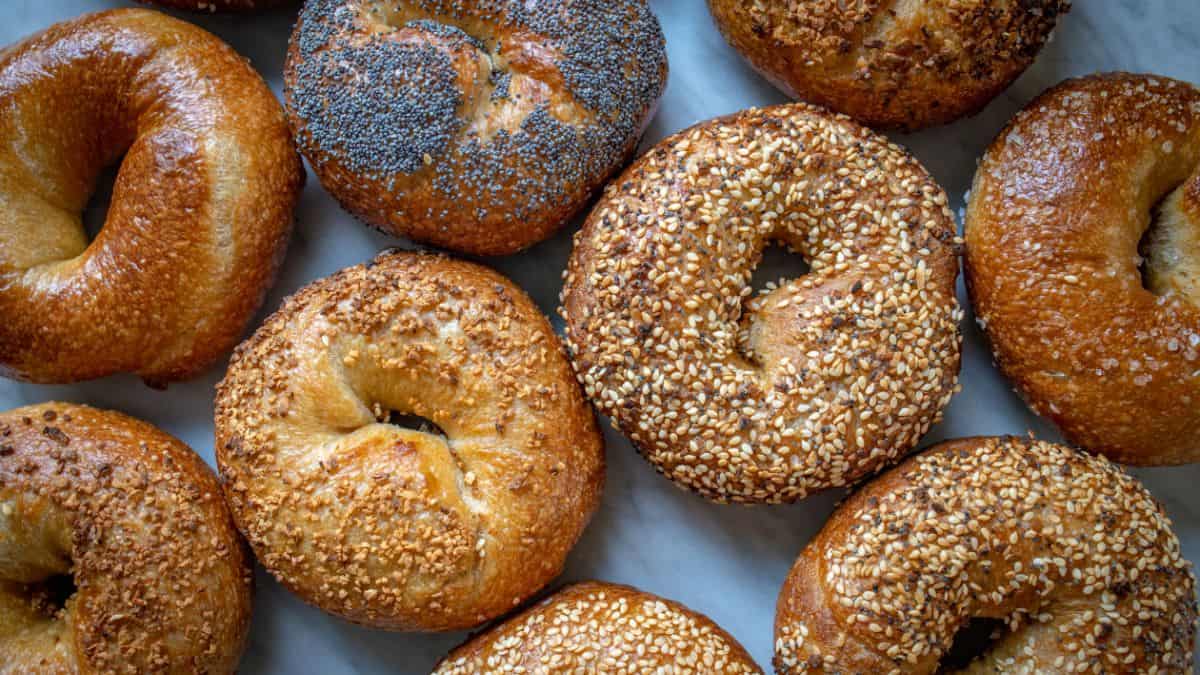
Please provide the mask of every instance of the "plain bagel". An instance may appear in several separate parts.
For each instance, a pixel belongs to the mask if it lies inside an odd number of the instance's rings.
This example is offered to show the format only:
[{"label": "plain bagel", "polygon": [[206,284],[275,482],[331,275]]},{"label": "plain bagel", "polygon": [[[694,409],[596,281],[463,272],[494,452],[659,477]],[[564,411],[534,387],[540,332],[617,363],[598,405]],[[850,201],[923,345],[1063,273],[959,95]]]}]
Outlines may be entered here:
[{"label": "plain bagel", "polygon": [[1200,461],[1200,90],[1186,83],[1149,75],[1111,74],[1066,81],[1041,96],[1016,117],[987,150],[976,175],[965,215],[966,277],[977,319],[990,341],[998,365],[1035,412],[1052,420],[1072,443],[1129,464],[1175,464]]},{"label": "plain bagel", "polygon": [[[125,9],[92,14],[59,24],[0,53],[0,225],[0,375],[38,382],[69,382],[133,371],[151,384],[163,384],[199,373],[234,345],[261,302],[284,254],[303,174],[281,108],[259,75],[233,49],[199,28],[151,10]],[[90,243],[80,217],[101,169],[122,158],[105,224]]]},{"label": "plain bagel", "polygon": [[598,582],[584,582],[565,588],[535,606],[475,636],[444,658],[433,675],[470,675],[505,672],[547,675],[554,673],[605,673],[636,675],[665,672],[674,675],[759,675],[763,674],[743,647],[731,636],[706,617],[679,604],[627,586]]},{"label": "plain bagel", "polygon": [[[469,628],[511,610],[557,575],[599,501],[604,476],[603,440],[548,321],[518,287],[485,267],[428,254],[385,252],[372,261],[310,284],[293,296],[238,350],[218,390],[216,414],[217,458],[234,516],[265,567],[304,600],[357,623],[395,630],[445,630]],[[407,428],[399,424],[407,415],[419,416],[427,428]]]},{"label": "plain bagel", "polygon": [[661,27],[644,0],[400,0],[309,0],[299,15],[287,58],[285,100],[300,147],[328,191],[353,214],[389,233],[472,254],[491,255],[513,253],[546,238],[572,217],[631,156],[664,88],[668,70]]},{"label": "plain bagel", "polygon": [[253,575],[248,551],[235,529],[215,475],[191,449],[155,427],[121,414],[68,403],[49,403],[0,412],[0,673],[234,673],[250,626]]},{"label": "plain bagel", "polygon": [[[1064,446],[1009,437],[964,439],[938,444],[868,483],[842,504],[800,555],[780,592],[776,622],[776,671],[782,675],[805,673],[1191,673],[1196,615],[1194,580],[1166,514],[1145,488],[1111,462]],[[974,618],[997,624],[991,644],[975,645],[982,653],[951,647]]]},{"label": "plain bagel", "polygon": [[[817,490],[844,485],[907,453],[937,419],[956,387],[960,341],[955,286],[957,259],[954,225],[944,192],[909,154],[860,125],[805,103],[742,112],[699,124],[661,142],[612,183],[576,237],[561,298],[569,354],[589,397],[664,475],[719,502],[775,502],[795,500]],[[766,245],[774,240],[792,247],[810,263],[811,272],[752,298],[751,275]]]},{"label": "plain bagel", "polygon": [[756,69],[784,91],[796,97],[847,114],[872,127],[913,130],[945,123],[975,112],[1004,90],[1028,67],[1050,35],[1059,16],[1070,9],[1070,0],[874,0],[870,2],[835,0],[783,1],[707,0],[716,24],[728,41]]}]

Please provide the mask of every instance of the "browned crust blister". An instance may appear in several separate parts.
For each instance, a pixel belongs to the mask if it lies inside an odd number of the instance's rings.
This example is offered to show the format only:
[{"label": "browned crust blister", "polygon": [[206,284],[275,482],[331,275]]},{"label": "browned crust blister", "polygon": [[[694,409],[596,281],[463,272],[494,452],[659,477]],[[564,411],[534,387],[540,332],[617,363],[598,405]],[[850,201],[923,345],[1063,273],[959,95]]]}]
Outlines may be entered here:
[{"label": "browned crust blister", "polygon": [[1031,63],[1052,32],[1059,16],[1070,9],[1070,0],[864,0],[849,3],[842,0],[708,0],[716,25],[734,48],[761,73],[790,95],[849,115],[874,128],[913,130],[946,123],[979,110],[1015,80]]},{"label": "browned crust blister", "polygon": [[[215,475],[197,455],[179,441],[148,424],[121,414],[68,403],[48,403],[0,413],[0,672],[234,673],[249,631],[253,577],[249,553],[235,529]],[[77,590],[58,614],[42,615],[31,594],[37,583],[53,575],[72,575]]]},{"label": "browned crust blister", "polygon": [[[989,339],[999,367],[1036,412],[1052,420],[1072,443],[1131,464],[1177,464],[1200,459],[1200,298],[1193,292],[1198,250],[1190,242],[1200,226],[1200,91],[1189,84],[1154,76],[1109,73],[1064,82],[1029,104],[996,139],[979,165],[966,212],[966,276],[977,319]],[[1166,196],[1147,264],[1148,289],[1143,287],[1139,243],[1159,202]]]},{"label": "browned crust blister", "polygon": [[1006,623],[1000,637],[963,672],[1060,673],[1191,673],[1196,613],[1193,574],[1164,510],[1137,481],[1108,460],[1059,445],[1007,437],[964,439],[938,444],[869,482],[842,504],[801,554],[781,590],[776,619],[775,665],[778,673],[935,673],[958,632],[971,618],[993,618]]},{"label": "browned crust blister", "polygon": [[582,582],[563,589],[529,609],[473,637],[442,660],[435,669],[434,675],[473,675],[477,673],[516,672],[535,674],[590,672],[635,675],[664,672],[679,675],[718,673],[729,675],[761,675],[761,671],[738,642],[708,618],[679,604],[627,586],[600,582]]},{"label": "browned crust blister", "polygon": [[[508,280],[484,267],[429,254],[391,252],[311,284],[292,296],[237,352],[218,390],[216,416],[217,457],[234,515],[265,567],[307,602],[355,622],[387,629],[444,630],[468,628],[511,610],[561,571],[565,558],[597,506],[603,481],[603,444],[592,413],[573,378],[557,336],[529,298]],[[444,436],[385,424],[389,411],[421,416],[440,428]]]}]

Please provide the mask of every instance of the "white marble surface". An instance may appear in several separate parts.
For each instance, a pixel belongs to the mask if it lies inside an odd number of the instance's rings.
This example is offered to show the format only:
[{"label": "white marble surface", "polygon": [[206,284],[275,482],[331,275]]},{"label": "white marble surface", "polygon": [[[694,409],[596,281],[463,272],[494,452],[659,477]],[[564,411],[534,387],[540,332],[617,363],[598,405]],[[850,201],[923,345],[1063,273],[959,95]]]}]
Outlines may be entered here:
[{"label": "white marble surface", "polygon": [[[795,555],[825,520],[838,495],[828,493],[788,507],[719,507],[681,491],[655,474],[614,431],[608,430],[608,484],[603,504],[569,561],[561,583],[588,577],[630,583],[702,610],[737,637],[764,667],[769,667],[776,593]],[[1079,0],[1033,67],[980,115],[948,126],[896,139],[909,146],[946,189],[958,209],[980,153],[1007,119],[1040,91],[1066,77],[1102,70],[1146,71],[1200,82],[1200,3],[1190,0]],[[427,673],[438,658],[461,640],[462,634],[432,635],[396,634],[359,628],[304,605],[260,571],[253,627],[243,673]],[[645,137],[646,145],[695,122],[753,105],[785,100],[744,65],[713,29],[703,0],[650,0],[665,29],[671,63],[670,84],[658,114]],[[122,410],[156,424],[179,437],[212,462],[212,394],[226,363],[220,362],[201,378],[161,392],[150,390],[133,377],[119,376],[74,386],[36,386],[0,380],[0,407],[6,408],[55,398]],[[396,241],[371,232],[344,213],[311,176],[300,203],[297,229],[280,279],[263,310],[273,310],[283,297],[309,281],[361,261]],[[1033,431],[1043,438],[1058,438],[1050,427],[1030,415],[996,372],[972,322],[965,325],[963,389],[925,443],[956,436]],[[254,63],[278,92],[285,49],[295,10],[241,18],[179,14],[221,35]],[[1200,563],[1200,465],[1196,466],[1137,471],[1175,520],[1187,557]],[[488,261],[529,291],[547,313],[553,313],[574,224],[558,236],[518,256]],[[3,0],[0,43],[8,43],[52,23],[89,11],[131,4],[118,0]],[[787,271],[788,258],[771,255],[776,277]]]}]

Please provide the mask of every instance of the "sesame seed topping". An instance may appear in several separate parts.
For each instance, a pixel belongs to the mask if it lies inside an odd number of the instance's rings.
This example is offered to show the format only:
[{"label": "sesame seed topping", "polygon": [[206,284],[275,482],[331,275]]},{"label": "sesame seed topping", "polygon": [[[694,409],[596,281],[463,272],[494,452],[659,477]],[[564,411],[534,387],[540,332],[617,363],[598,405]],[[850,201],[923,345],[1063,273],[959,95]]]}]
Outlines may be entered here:
[{"label": "sesame seed topping", "polygon": [[1008,437],[966,439],[937,445],[870,482],[844,503],[800,556],[781,593],[776,635],[776,666],[779,673],[911,672],[934,673],[958,631],[976,616],[1005,620],[999,638],[973,662],[971,672],[1190,672],[1196,613],[1193,575],[1163,509],[1138,482],[1110,461],[1060,445]]},{"label": "sesame seed topping", "polygon": [[[676,482],[720,502],[782,502],[854,480],[908,452],[935,421],[955,390],[959,361],[959,310],[954,295],[958,249],[945,194],[907,152],[853,122],[803,103],[743,112],[697,125],[662,142],[612,183],[576,238],[562,296],[568,351],[588,396],[659,470]],[[783,242],[808,261],[811,272],[754,296],[749,281],[767,243]]]},{"label": "sesame seed topping", "polygon": [[531,609],[479,635],[448,655],[435,670],[435,675],[474,675],[478,673],[607,673],[614,675],[642,675],[646,673],[756,675],[762,674],[739,643],[711,621],[681,605],[626,586],[595,582],[586,582],[566,588]]}]

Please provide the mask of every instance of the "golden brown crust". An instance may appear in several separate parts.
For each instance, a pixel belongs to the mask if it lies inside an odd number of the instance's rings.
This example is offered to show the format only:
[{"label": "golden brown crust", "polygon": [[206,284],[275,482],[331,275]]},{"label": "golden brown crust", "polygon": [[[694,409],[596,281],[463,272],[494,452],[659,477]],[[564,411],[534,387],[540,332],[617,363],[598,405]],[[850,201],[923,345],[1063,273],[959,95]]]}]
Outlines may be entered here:
[{"label": "golden brown crust", "polygon": [[[1200,249],[1200,91],[1187,84],[1155,76],[1111,74],[1066,81],[1030,104],[994,142],[980,164],[966,212],[966,276],[978,320],[990,340],[998,365],[1036,412],[1053,420],[1071,442],[1131,464],[1173,464],[1200,460],[1200,295],[1197,291]],[[1154,290],[1143,288],[1138,244],[1160,199],[1160,216],[1148,243],[1147,282]]]},{"label": "golden brown crust", "polygon": [[[907,453],[935,421],[957,386],[960,311],[955,300],[957,256],[953,222],[944,192],[907,152],[848,119],[802,103],[746,111],[700,124],[661,142],[611,184],[577,236],[561,297],[569,354],[590,398],[661,472],[678,483],[717,501],[781,502],[852,481]],[[751,298],[751,273],[771,240],[790,245],[810,262],[811,272]]]},{"label": "golden brown crust", "polygon": [[[305,600],[354,622],[390,629],[450,630],[471,627],[509,611],[557,575],[599,501],[604,467],[602,438],[548,321],[521,290],[485,267],[427,254],[385,252],[370,263],[344,270],[298,291],[238,350],[218,391],[216,417],[217,458],[235,517],[266,568]],[[441,428],[445,436],[385,424],[389,411],[421,416]]]},{"label": "golden brown crust", "polygon": [[[150,10],[128,9],[93,14],[56,25],[0,55],[0,163],[0,359],[0,374],[38,382],[69,382],[131,370],[151,383],[164,383],[198,374],[233,345],[262,300],[285,250],[303,172],[281,109],[262,79],[229,47],[202,29]],[[90,245],[79,220],[97,174],[127,150],[116,181],[106,224]]]},{"label": "golden brown crust", "polygon": [[[68,403],[48,403],[0,413],[0,673],[233,673],[240,657],[249,627],[253,578],[249,554],[235,529],[215,475],[192,450],[155,427],[121,414]],[[45,601],[44,580],[60,575],[72,575],[76,590],[59,611]]]},{"label": "golden brown crust", "polygon": [[1161,507],[1139,483],[1110,461],[1058,445],[1008,437],[963,439],[939,444],[871,481],[841,505],[799,557],[781,592],[776,619],[776,667],[778,673],[934,673],[956,634],[972,617],[1007,621],[1007,631],[962,672],[975,673],[1101,672],[1106,673],[1190,673],[1196,614],[1193,576]]},{"label": "golden brown crust", "polygon": [[644,0],[546,0],[538,2],[479,0],[311,0],[304,5],[292,37],[285,75],[285,102],[301,148],[326,188],[352,213],[386,232],[464,252],[486,255],[514,253],[547,237],[573,216],[632,155],[666,85],[667,61],[661,28]]},{"label": "golden brown crust", "polygon": [[1058,16],[1070,9],[1068,0],[803,0],[708,0],[715,22],[728,41],[764,76],[793,96],[843,112],[874,128],[914,129],[943,124],[977,111],[1014,81],[1032,61],[1055,26]]},{"label": "golden brown crust", "polygon": [[137,0],[146,4],[155,5],[172,8],[202,12],[248,12],[295,4],[298,4],[299,0]]},{"label": "golden brown crust", "polygon": [[540,675],[559,673],[608,673],[614,675],[641,675],[647,673],[747,675],[761,675],[761,671],[739,642],[706,617],[680,604],[622,585],[600,582],[582,582],[563,589],[533,607],[473,637],[442,660],[433,675],[475,675],[481,673],[516,672]]}]

